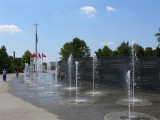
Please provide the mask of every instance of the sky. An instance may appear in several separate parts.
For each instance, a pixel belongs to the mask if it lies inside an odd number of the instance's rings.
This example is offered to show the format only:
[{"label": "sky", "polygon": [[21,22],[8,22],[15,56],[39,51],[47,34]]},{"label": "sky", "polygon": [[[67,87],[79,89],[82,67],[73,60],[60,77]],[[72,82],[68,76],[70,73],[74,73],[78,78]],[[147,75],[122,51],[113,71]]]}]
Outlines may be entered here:
[{"label": "sky", "polygon": [[35,23],[39,24],[38,27],[38,49],[39,53],[43,53],[47,56],[46,60],[57,61],[60,56],[59,54],[60,50],[66,42],[70,42],[76,37],[81,38],[79,39],[84,40],[91,50],[91,55],[100,48],[103,48],[106,44],[110,49],[115,50],[123,41],[131,43],[133,40],[145,48],[148,47],[156,48],[158,44],[156,40],[155,33],[159,32],[158,28],[160,27],[160,0],[0,0],[0,46],[5,45],[6,48],[9,55],[12,56],[14,50],[16,53],[16,57],[22,57],[22,56],[26,50],[30,50],[32,53],[35,52]]}]

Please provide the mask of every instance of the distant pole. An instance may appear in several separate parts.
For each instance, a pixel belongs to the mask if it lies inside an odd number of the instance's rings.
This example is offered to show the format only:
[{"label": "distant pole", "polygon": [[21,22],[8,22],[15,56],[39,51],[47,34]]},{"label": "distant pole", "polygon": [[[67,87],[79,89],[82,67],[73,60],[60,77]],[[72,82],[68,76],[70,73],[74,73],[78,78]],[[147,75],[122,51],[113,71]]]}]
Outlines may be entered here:
[{"label": "distant pole", "polygon": [[13,58],[15,58],[15,50],[13,53]]},{"label": "distant pole", "polygon": [[35,63],[35,71],[37,74],[37,45],[38,41],[37,32],[37,28],[38,24],[34,24],[36,28],[36,32],[35,41],[35,52],[36,56]]}]

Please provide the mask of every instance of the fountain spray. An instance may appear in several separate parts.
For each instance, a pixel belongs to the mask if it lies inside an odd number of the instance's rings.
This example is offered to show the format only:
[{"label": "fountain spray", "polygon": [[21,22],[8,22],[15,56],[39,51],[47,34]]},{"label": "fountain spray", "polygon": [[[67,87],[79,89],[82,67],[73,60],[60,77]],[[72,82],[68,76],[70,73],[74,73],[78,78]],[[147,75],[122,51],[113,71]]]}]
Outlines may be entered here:
[{"label": "fountain spray", "polygon": [[131,52],[132,58],[132,98],[134,101],[134,95],[135,89],[134,91],[135,83],[135,59],[136,55],[134,46],[134,44],[135,46],[134,41],[132,41],[132,47],[130,48],[132,48]]},{"label": "fountain spray", "polygon": [[72,80],[72,64],[73,58],[71,53],[70,56],[68,60],[68,66],[69,66],[68,70],[70,83],[70,100],[71,98],[71,94]]},{"label": "fountain spray", "polygon": [[131,83],[130,74],[130,70],[128,70],[127,73],[126,77],[128,89],[128,100],[129,98],[128,102],[128,106],[129,116],[129,120],[130,120],[131,116],[131,110],[130,108],[131,104],[130,106],[131,102],[130,104],[131,94],[131,85],[130,87]]},{"label": "fountain spray", "polygon": [[77,98],[78,94],[77,96],[78,92],[78,84],[77,86],[78,80],[78,68],[79,64],[76,60],[75,65],[76,63],[76,104],[78,99]]}]

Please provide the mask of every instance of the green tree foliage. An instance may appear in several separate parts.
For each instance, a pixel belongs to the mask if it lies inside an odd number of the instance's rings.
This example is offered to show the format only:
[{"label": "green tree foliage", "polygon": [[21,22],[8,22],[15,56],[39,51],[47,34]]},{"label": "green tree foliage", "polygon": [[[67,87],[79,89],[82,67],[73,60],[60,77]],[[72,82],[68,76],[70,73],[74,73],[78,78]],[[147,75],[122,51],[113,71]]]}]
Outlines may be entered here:
[{"label": "green tree foliage", "polygon": [[160,48],[158,46],[154,51],[154,56],[156,56],[160,57]]},{"label": "green tree foliage", "polygon": [[28,50],[27,49],[22,57],[22,63],[21,68],[24,69],[25,63],[28,63],[30,66],[30,51]]},{"label": "green tree foliage", "polygon": [[71,53],[74,55],[72,56],[76,58],[81,57],[89,57],[90,55],[90,50],[88,46],[86,44],[84,40],[80,40],[79,38],[74,38],[72,42],[68,42],[63,45],[63,48],[60,49],[62,50],[58,53],[62,56],[61,58],[62,60],[67,59],[68,59]]},{"label": "green tree foliage", "polygon": [[117,50],[114,50],[113,52],[113,56],[117,56],[118,55]]},{"label": "green tree foliage", "polygon": [[117,51],[117,56],[130,56],[131,50],[130,45],[129,47],[129,42],[126,42],[125,44],[124,40],[119,47],[118,47],[116,51]]},{"label": "green tree foliage", "polygon": [[140,45],[138,44],[134,44],[135,51],[137,56],[144,56],[144,48]]},{"label": "green tree foliage", "polygon": [[99,48],[98,51],[95,51],[96,56],[103,56],[102,50]]},{"label": "green tree foliage", "polygon": [[5,69],[8,71],[9,71],[10,65],[10,59],[7,53],[5,45],[4,47],[3,45],[0,49],[0,72],[2,72],[4,68]]},{"label": "green tree foliage", "polygon": [[156,32],[155,37],[157,37],[157,42],[158,40],[159,44],[158,46],[160,46],[160,27],[159,29],[159,33],[157,33]]},{"label": "green tree foliage", "polygon": [[103,56],[112,56],[113,55],[113,51],[107,46],[103,46],[105,47],[102,49]]},{"label": "green tree foliage", "polygon": [[107,46],[104,46],[104,47],[102,50],[100,49],[97,50],[99,51],[95,52],[97,57],[98,56],[113,56],[113,51]]},{"label": "green tree foliage", "polygon": [[71,47],[73,47],[72,42],[68,43],[68,42],[64,44],[63,47],[62,49],[61,47],[61,50],[59,54],[62,56],[61,59],[68,59],[70,55],[72,52],[73,48]]},{"label": "green tree foliage", "polygon": [[15,58],[14,60],[13,58],[14,68],[14,72],[16,70],[21,71],[25,68],[23,68],[22,58]]},{"label": "green tree foliage", "polygon": [[15,70],[15,64],[13,63],[13,59],[9,60],[11,61],[10,64],[10,66],[8,72],[13,73]]},{"label": "green tree foliage", "polygon": [[151,47],[146,47],[144,52],[145,54],[145,56],[154,56],[154,52]]}]

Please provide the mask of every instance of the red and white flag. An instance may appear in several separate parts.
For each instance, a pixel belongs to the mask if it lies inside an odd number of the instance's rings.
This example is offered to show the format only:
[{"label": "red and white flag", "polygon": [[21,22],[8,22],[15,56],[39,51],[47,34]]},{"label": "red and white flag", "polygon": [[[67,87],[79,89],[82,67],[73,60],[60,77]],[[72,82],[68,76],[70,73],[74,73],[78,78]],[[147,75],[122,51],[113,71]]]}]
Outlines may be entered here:
[{"label": "red and white flag", "polygon": [[42,53],[42,57],[46,57],[46,55]]},{"label": "red and white flag", "polygon": [[32,53],[30,53],[30,58],[33,58],[34,57]]},{"label": "red and white flag", "polygon": [[38,55],[40,59],[41,57],[40,52]]},{"label": "red and white flag", "polygon": [[33,57],[37,57],[35,53],[34,52]]}]

